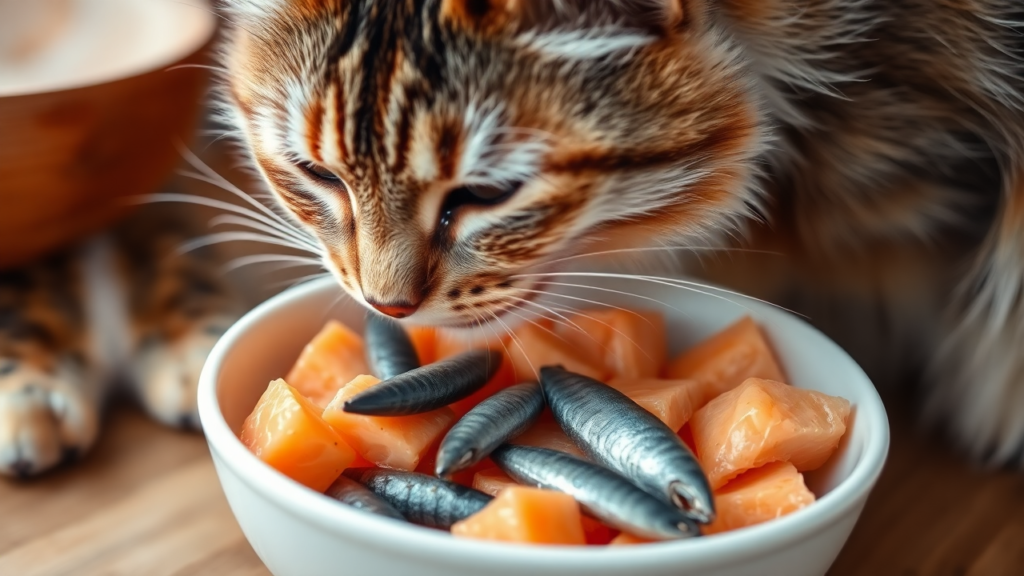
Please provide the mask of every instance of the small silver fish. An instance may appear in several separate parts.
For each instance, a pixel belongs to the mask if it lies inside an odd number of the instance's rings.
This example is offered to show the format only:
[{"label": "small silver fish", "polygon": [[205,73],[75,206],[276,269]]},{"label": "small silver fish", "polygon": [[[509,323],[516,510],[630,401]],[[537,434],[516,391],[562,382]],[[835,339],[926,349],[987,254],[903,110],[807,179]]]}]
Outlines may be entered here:
[{"label": "small silver fish", "polygon": [[501,352],[487,349],[469,351],[398,375],[358,394],[344,403],[344,411],[359,414],[383,416],[399,416],[423,413],[443,407],[468,396],[485,385],[498,369],[503,359]]},{"label": "small silver fish", "polygon": [[412,342],[408,335],[401,325],[394,321],[374,312],[367,312],[364,331],[365,347],[369,367],[376,377],[382,380],[386,380],[398,375],[420,367],[418,355]]},{"label": "small silver fish", "polygon": [[479,491],[427,475],[413,472],[375,468],[351,468],[344,471],[345,476],[363,485],[387,502],[409,521],[429,527],[448,529],[455,523],[466,518],[479,511],[491,501],[492,497]]},{"label": "small silver fish", "polygon": [[700,530],[696,523],[683,512],[643,491],[615,472],[567,454],[548,449],[506,444],[493,451],[490,457],[505,473],[520,483],[564,492],[572,496],[590,514],[612,526],[646,538],[661,540],[680,539],[699,536]]},{"label": "small silver fish", "polygon": [[555,367],[543,367],[540,371],[540,379],[546,400],[560,426],[589,458],[618,472],[649,493],[677,507],[699,523],[711,523],[715,517],[714,501],[708,481],[696,458],[674,431],[622,393],[596,380]]},{"label": "small silver fish", "polygon": [[376,514],[404,521],[406,520],[393,506],[360,483],[342,474],[325,492],[327,496],[347,505]]},{"label": "small silver fish", "polygon": [[436,472],[439,477],[446,477],[481,461],[500,445],[527,430],[540,414],[544,406],[544,396],[538,383],[530,382],[515,385],[500,391],[475,406],[452,427],[441,442],[436,459]]}]

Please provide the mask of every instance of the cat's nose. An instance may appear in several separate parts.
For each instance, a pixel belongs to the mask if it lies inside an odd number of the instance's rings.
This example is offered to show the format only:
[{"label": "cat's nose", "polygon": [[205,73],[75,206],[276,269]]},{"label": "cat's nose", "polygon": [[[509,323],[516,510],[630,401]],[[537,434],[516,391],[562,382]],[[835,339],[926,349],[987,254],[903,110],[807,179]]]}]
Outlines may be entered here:
[{"label": "cat's nose", "polygon": [[381,303],[371,299],[367,298],[367,303],[382,314],[400,319],[410,316],[418,309],[420,302],[412,303],[403,302]]}]

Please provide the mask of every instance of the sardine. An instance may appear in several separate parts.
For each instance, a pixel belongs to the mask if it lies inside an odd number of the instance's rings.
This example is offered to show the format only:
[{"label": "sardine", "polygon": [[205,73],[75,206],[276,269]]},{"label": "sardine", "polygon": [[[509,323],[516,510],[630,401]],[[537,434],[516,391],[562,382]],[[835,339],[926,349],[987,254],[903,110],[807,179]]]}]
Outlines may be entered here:
[{"label": "sardine", "polygon": [[478,512],[491,501],[492,497],[479,491],[427,475],[413,472],[375,468],[351,468],[343,472],[345,476],[363,485],[387,502],[409,521],[429,527],[448,529],[455,523]]},{"label": "sardine", "polygon": [[436,459],[436,472],[439,477],[445,477],[480,462],[496,448],[508,440],[524,432],[539,416],[544,406],[543,394],[538,383],[530,382],[509,387],[496,393],[473,408],[452,427],[441,442]]},{"label": "sardine", "polygon": [[560,426],[589,458],[621,474],[649,493],[677,507],[699,522],[710,523],[715,517],[714,501],[708,481],[696,458],[678,435],[659,420],[620,392],[596,380],[564,370],[560,367],[543,367],[540,371],[540,379],[546,400]]},{"label": "sardine", "polygon": [[378,496],[362,484],[342,474],[327,490],[326,495],[342,503],[361,510],[404,521],[405,519],[392,505]]},{"label": "sardine", "polygon": [[502,361],[502,354],[496,350],[483,349],[469,351],[395,376],[349,399],[344,405],[344,411],[352,413],[382,416],[399,416],[417,414],[432,411],[464,398],[481,388],[497,371]]},{"label": "sardine", "polygon": [[642,537],[660,540],[680,539],[699,536],[700,530],[696,523],[680,510],[663,502],[637,487],[622,476],[608,469],[553,450],[506,444],[493,451],[490,457],[505,473],[520,483],[561,491],[573,496],[586,512],[612,526]]},{"label": "sardine", "polygon": [[374,312],[367,312],[364,331],[365,347],[367,359],[370,368],[376,377],[382,380],[386,380],[398,375],[420,367],[418,355],[410,338],[401,325],[394,321]]}]

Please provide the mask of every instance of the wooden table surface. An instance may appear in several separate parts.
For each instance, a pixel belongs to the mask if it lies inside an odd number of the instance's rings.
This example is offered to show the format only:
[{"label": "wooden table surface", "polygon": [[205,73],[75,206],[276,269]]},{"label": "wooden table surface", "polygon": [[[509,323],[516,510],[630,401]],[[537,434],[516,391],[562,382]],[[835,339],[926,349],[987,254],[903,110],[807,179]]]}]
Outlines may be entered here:
[{"label": "wooden table surface", "polygon": [[[149,421],[131,407],[118,406],[113,409],[99,446],[81,463],[27,483],[0,479],[0,576],[259,576],[268,574],[235,523],[218,484],[205,443],[200,435],[167,430]],[[898,414],[894,418],[893,447],[885,473],[850,541],[830,573],[834,576],[859,575],[925,575],[1016,576],[1024,574],[1024,475],[1012,473],[983,473],[973,471],[935,441],[916,437]]]}]

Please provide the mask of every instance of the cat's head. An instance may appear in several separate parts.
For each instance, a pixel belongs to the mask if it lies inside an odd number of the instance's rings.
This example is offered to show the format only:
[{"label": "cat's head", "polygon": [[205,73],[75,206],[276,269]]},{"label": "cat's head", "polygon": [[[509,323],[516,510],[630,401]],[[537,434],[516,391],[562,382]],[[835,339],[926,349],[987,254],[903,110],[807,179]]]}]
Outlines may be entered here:
[{"label": "cat's head", "polygon": [[763,146],[763,118],[748,85],[741,60],[694,0],[228,0],[228,17],[234,22],[223,57],[229,72],[225,95],[255,162],[281,203],[322,241],[330,269],[350,295],[386,313],[424,323],[465,326],[531,300],[539,277],[524,275],[557,267],[550,262],[580,253],[705,235],[729,224],[750,203],[754,163]]}]

